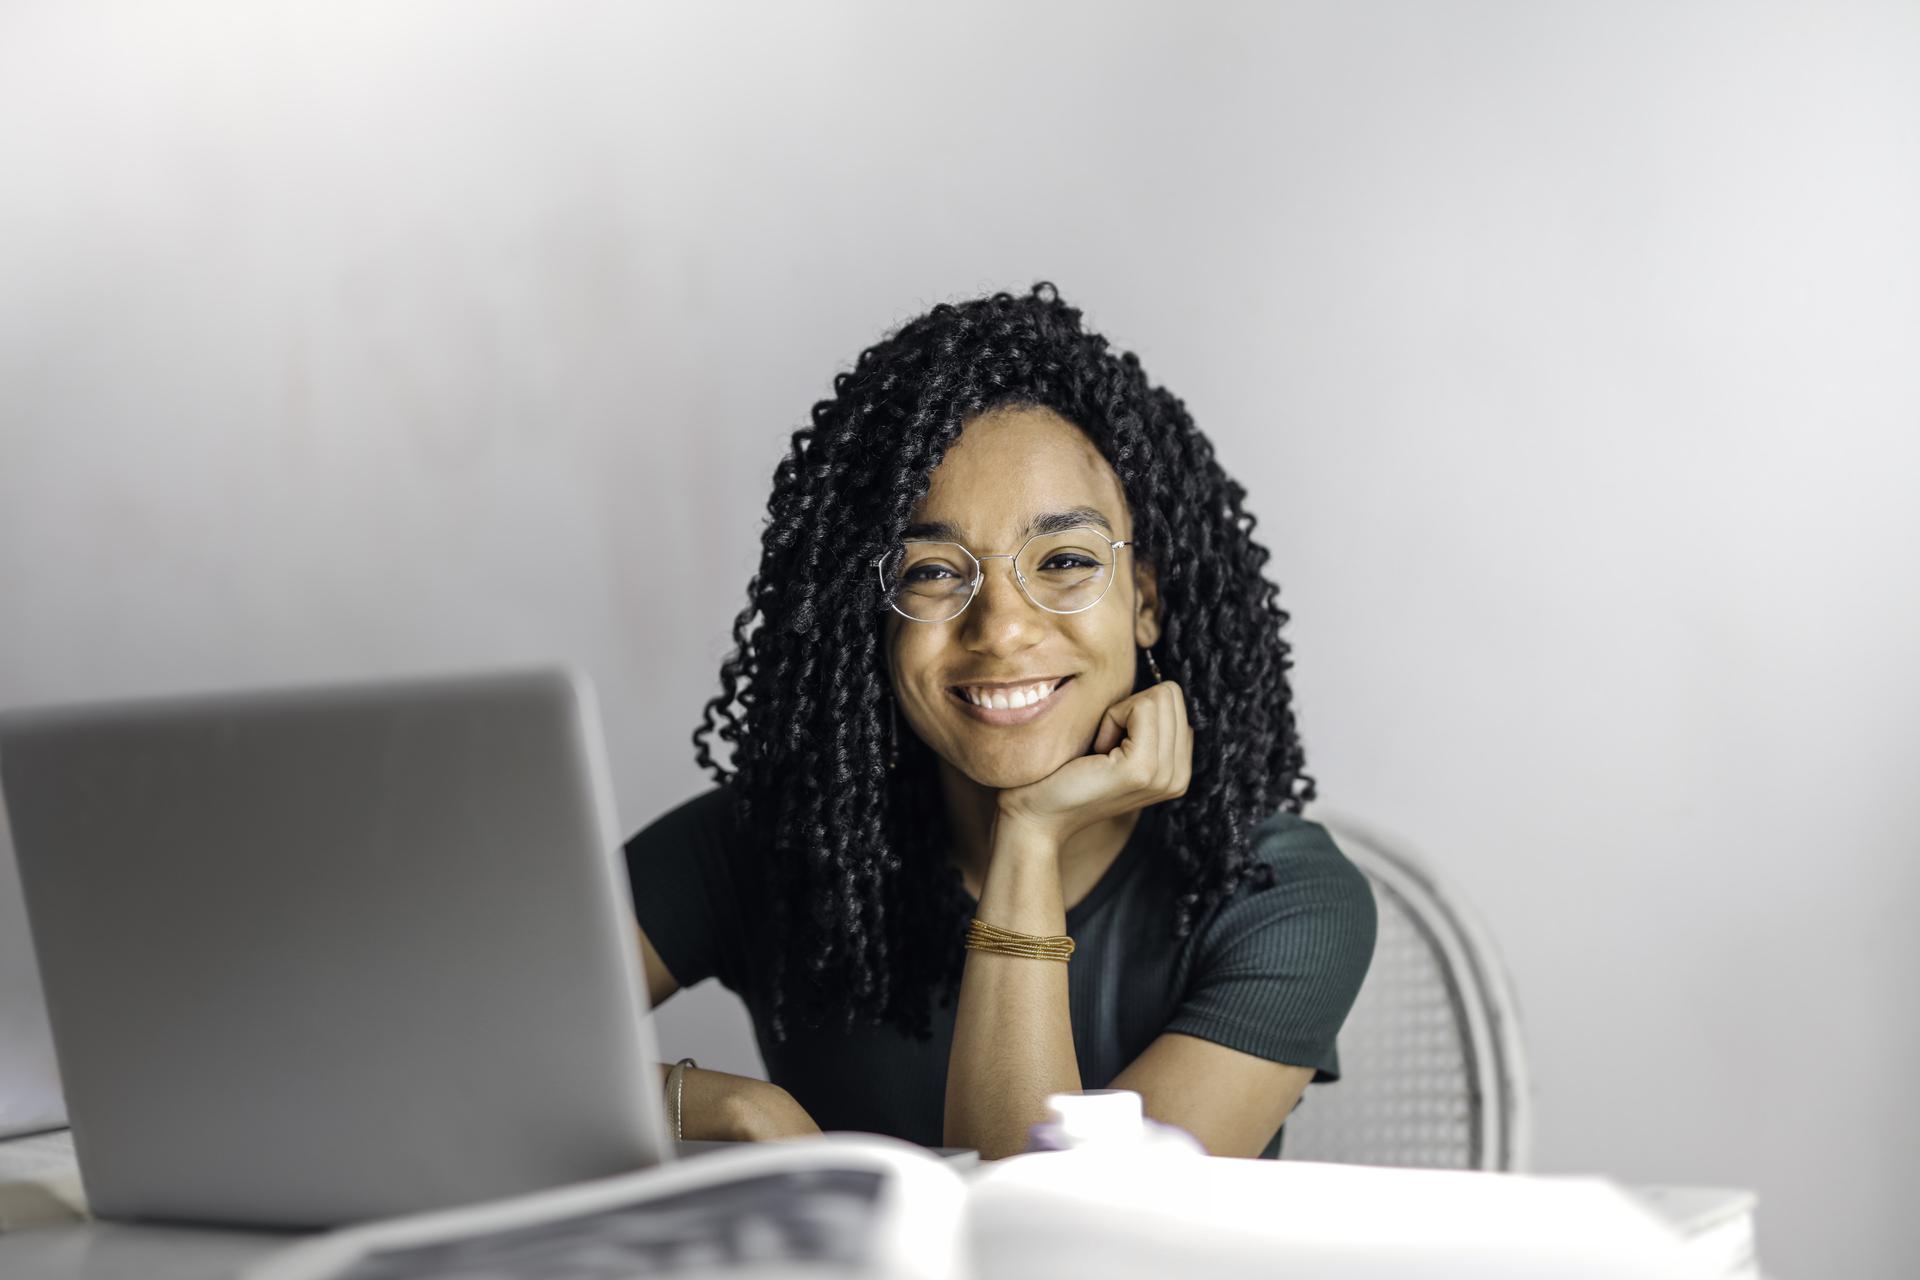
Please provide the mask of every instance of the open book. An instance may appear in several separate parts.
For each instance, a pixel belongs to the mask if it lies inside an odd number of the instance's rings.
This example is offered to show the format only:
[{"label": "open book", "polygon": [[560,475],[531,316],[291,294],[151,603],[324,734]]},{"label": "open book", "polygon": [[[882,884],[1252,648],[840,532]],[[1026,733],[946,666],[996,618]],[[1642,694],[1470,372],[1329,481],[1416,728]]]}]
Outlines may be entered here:
[{"label": "open book", "polygon": [[800,1273],[902,1277],[906,1280],[954,1280],[968,1274],[962,1252],[966,1183],[946,1162],[911,1144],[877,1136],[831,1135],[802,1142],[743,1145],[631,1174],[497,1201],[355,1226],[304,1240],[261,1261],[243,1274],[243,1280],[514,1280],[531,1277],[602,1280],[639,1276],[722,1276],[744,1280]]},{"label": "open book", "polygon": [[1535,1177],[1084,1150],[1022,1156],[983,1167],[969,1177],[919,1148],[885,1138],[830,1134],[819,1139],[740,1147],[634,1174],[478,1205],[356,1226],[304,1240],[259,1261],[241,1280],[520,1280],[521,1276],[601,1280],[638,1276],[752,1278],[801,1275],[906,1277],[910,1280],[1053,1280],[1081,1274],[1123,1280],[1183,1274],[1230,1277],[1525,1277],[1697,1279],[1717,1274],[1689,1256],[1681,1237],[1623,1188],[1597,1178]]}]

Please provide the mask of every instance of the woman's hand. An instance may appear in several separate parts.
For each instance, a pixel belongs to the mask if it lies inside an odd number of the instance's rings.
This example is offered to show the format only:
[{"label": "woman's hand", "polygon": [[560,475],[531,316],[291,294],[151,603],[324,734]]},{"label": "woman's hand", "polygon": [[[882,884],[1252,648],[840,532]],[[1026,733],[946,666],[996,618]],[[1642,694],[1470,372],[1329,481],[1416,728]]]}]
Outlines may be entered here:
[{"label": "woman's hand", "polygon": [[821,1129],[786,1090],[769,1082],[722,1072],[688,1068],[682,1078],[682,1137],[691,1140],[759,1141],[818,1135]]},{"label": "woman's hand", "polygon": [[1104,713],[1090,754],[1069,761],[1040,781],[999,792],[998,809],[1001,823],[1011,823],[1057,844],[1096,822],[1185,794],[1191,778],[1192,740],[1183,691],[1173,681],[1162,681],[1113,705]]}]

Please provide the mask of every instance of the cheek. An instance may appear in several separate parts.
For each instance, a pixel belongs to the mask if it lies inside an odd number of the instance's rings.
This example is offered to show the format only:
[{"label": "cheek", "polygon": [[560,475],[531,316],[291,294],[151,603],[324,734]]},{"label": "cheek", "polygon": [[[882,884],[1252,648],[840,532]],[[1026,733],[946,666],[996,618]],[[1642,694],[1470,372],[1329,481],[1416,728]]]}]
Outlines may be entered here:
[{"label": "cheek", "polygon": [[925,637],[897,628],[891,628],[886,642],[893,691],[903,714],[917,724],[925,724],[938,707],[937,701],[930,707],[927,701],[937,693],[923,676],[933,664],[940,648],[935,637]]},{"label": "cheek", "polygon": [[1088,688],[1108,696],[1107,706],[1131,694],[1136,665],[1135,648],[1130,624],[1119,610],[1113,616],[1103,620],[1104,625],[1089,629],[1079,639],[1078,650],[1086,657]]}]

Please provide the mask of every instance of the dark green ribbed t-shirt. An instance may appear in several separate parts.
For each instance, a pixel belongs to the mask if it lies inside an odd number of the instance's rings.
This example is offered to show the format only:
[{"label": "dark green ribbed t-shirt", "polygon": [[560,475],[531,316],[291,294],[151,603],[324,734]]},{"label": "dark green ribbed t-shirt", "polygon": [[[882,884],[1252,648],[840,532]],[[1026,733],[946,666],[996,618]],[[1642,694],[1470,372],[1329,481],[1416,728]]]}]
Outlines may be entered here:
[{"label": "dark green ribbed t-shirt", "polygon": [[[1090,893],[1067,912],[1066,925],[1077,946],[1068,967],[1073,1043],[1084,1088],[1105,1087],[1161,1033],[1180,1032],[1275,1061],[1315,1068],[1315,1084],[1339,1079],[1336,1037],[1369,967],[1377,917],[1369,883],[1317,823],[1283,812],[1261,823],[1254,836],[1256,854],[1276,871],[1273,888],[1241,891],[1179,942],[1171,934],[1177,868],[1163,850],[1158,809],[1149,808],[1122,851]],[[956,1010],[933,1006],[931,1041],[920,1041],[887,1027],[857,1027],[850,1033],[789,1024],[786,1042],[775,1044],[767,1021],[771,933],[762,917],[760,853],[730,820],[728,790],[716,787],[658,818],[624,846],[638,923],[681,987],[715,976],[747,1004],[769,1078],[790,1093],[824,1130],[866,1130],[937,1146],[942,1138],[945,1083]],[[1263,1155],[1278,1156],[1282,1134],[1277,1132]]]}]

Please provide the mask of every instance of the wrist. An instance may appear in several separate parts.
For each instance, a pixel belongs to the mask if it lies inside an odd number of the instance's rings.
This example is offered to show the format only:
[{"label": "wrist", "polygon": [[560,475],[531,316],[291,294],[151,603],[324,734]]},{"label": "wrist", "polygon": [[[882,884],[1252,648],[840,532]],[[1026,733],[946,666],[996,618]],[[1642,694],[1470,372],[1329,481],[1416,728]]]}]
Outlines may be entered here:
[{"label": "wrist", "polygon": [[[751,1093],[756,1088],[770,1087],[759,1081],[715,1070],[688,1069],[682,1077],[682,1137],[691,1140],[745,1141],[752,1126]],[[671,1116],[672,1099],[669,1093],[668,1105]],[[670,1068],[663,1068],[663,1072],[670,1075]]]},{"label": "wrist", "polygon": [[991,838],[993,856],[997,859],[1004,855],[1019,859],[1057,862],[1065,837],[1049,822],[1001,809],[996,816]]}]

